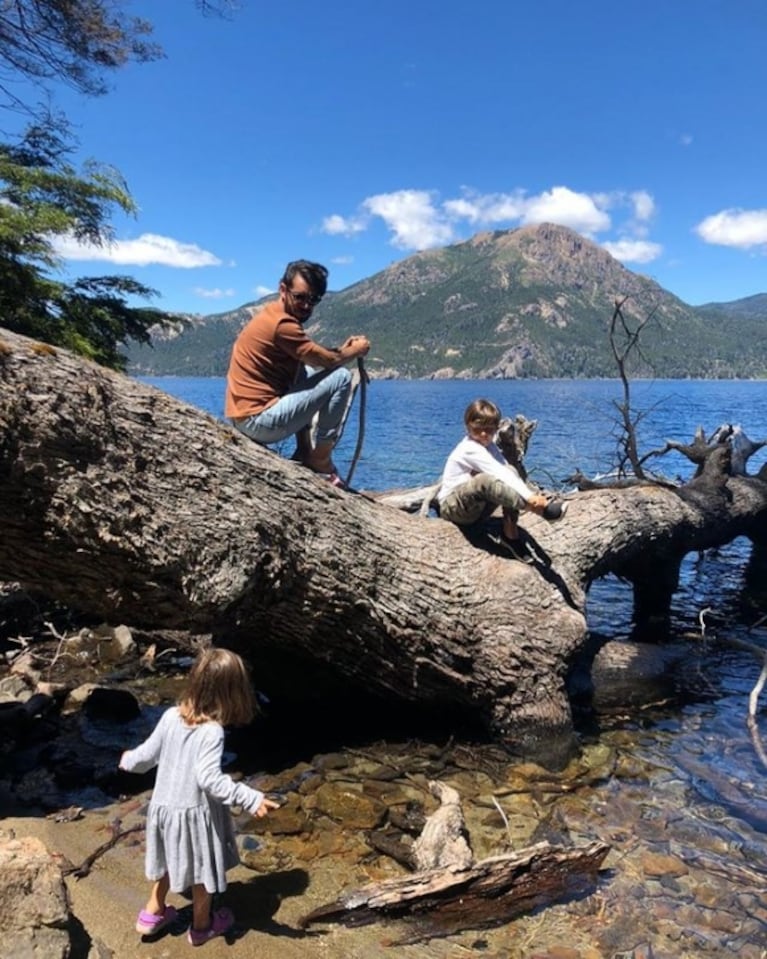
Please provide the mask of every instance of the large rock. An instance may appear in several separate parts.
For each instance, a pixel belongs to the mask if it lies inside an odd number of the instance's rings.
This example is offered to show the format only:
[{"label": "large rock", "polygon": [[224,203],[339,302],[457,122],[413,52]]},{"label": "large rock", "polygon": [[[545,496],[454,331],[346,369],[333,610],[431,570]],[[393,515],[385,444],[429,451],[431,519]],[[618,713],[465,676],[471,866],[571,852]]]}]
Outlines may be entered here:
[{"label": "large rock", "polygon": [[66,959],[70,953],[69,920],[70,916],[68,896],[60,867],[46,848],[38,839],[31,837],[15,838],[12,832],[0,832],[0,956],[12,959]]}]

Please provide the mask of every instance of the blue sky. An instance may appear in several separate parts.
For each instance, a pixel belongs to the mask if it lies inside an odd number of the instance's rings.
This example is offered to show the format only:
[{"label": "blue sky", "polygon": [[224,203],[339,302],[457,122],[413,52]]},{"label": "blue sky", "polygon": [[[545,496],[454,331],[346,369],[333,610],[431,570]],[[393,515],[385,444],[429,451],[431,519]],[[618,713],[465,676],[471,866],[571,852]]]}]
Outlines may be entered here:
[{"label": "blue sky", "polygon": [[304,256],[329,266],[331,290],[344,288],[420,250],[465,240],[476,233],[549,220],[569,226],[608,249],[631,270],[649,275],[689,304],[732,300],[767,291],[767,7],[765,0],[473,0],[367,0],[295,1],[289,5],[243,0],[231,19],[203,18],[192,0],[134,0],[126,9],[151,21],[167,57],[154,63],[131,66],[114,75],[112,92],[93,100],[59,89],[55,98],[77,127],[83,155],[116,166],[123,174],[140,211],[135,219],[115,218],[115,243],[100,251],[61,245],[70,274],[126,273],[159,290],[158,307],[192,313],[224,312],[274,290],[286,261]]}]

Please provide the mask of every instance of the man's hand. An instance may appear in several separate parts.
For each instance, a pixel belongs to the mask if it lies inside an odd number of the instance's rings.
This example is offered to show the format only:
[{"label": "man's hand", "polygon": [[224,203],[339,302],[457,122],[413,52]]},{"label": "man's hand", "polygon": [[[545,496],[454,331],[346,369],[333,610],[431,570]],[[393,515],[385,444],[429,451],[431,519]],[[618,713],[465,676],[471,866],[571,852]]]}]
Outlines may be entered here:
[{"label": "man's hand", "polygon": [[370,344],[368,338],[363,335],[356,335],[348,338],[341,348],[344,355],[350,358],[367,355],[370,348]]}]

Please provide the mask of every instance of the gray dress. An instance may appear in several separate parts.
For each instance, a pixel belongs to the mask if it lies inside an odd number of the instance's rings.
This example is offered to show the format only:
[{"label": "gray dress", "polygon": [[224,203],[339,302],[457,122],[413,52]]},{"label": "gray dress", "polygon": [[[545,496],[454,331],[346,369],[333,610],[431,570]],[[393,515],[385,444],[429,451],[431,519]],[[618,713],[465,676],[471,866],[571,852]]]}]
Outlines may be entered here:
[{"label": "gray dress", "polygon": [[226,871],[239,863],[231,814],[227,806],[238,805],[252,813],[256,811],[264,797],[262,793],[232,779],[221,771],[225,730],[213,721],[190,727],[182,721],[177,706],[166,711],[147,740],[136,748],[124,754],[120,767],[128,771],[143,773],[157,766],[157,778],[147,814],[146,833],[146,876],[155,882],[168,873],[171,892],[181,892],[195,884],[202,884],[210,894],[226,889]]}]

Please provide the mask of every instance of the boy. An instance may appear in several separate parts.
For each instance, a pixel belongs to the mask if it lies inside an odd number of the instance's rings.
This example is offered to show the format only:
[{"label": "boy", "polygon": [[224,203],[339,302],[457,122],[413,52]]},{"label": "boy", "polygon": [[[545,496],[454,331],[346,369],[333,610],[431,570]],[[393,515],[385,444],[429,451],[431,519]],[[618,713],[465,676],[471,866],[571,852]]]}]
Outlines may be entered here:
[{"label": "boy", "polygon": [[521,541],[517,522],[520,510],[527,509],[549,520],[559,519],[566,513],[567,503],[552,499],[541,493],[536,493],[528,487],[514,467],[507,463],[493,441],[500,425],[501,411],[487,399],[477,399],[468,406],[464,415],[467,434],[453,450],[447,460],[440,489],[437,494],[441,517],[462,526],[469,525],[489,516],[498,505],[503,509],[502,542],[515,559],[531,563],[531,556]]}]

